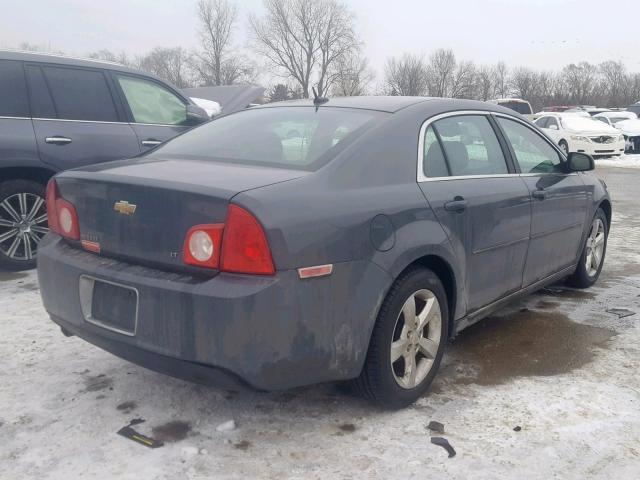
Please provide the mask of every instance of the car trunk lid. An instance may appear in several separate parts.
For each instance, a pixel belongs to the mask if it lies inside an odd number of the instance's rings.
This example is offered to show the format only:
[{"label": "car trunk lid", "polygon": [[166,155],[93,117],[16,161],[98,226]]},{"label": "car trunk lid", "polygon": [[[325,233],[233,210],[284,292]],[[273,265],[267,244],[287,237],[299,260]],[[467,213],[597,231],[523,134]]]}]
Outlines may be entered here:
[{"label": "car trunk lid", "polygon": [[257,167],[208,161],[143,159],[125,162],[115,162],[66,172],[56,178],[61,196],[75,205],[79,220],[81,240],[99,250],[101,255],[125,259],[131,262],[172,269],[190,269],[183,264],[182,250],[187,231],[196,224],[224,223],[230,198],[241,192],[293,179],[308,174],[303,171],[265,167]]}]

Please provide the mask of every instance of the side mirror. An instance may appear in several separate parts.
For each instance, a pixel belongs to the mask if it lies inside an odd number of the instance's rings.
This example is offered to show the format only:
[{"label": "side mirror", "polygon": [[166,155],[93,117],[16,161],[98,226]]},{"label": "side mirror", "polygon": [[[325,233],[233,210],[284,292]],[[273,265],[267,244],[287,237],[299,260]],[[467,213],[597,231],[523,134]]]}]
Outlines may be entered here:
[{"label": "side mirror", "polygon": [[559,130],[558,126],[555,124],[550,124],[548,128],[552,130]]},{"label": "side mirror", "polygon": [[193,125],[202,123],[210,120],[210,118],[204,109],[198,106],[189,104],[186,107],[186,118],[188,123]]},{"label": "side mirror", "polygon": [[590,171],[595,169],[595,163],[593,158],[589,155],[583,153],[575,152],[571,152],[568,156],[568,168],[570,172],[575,172]]}]

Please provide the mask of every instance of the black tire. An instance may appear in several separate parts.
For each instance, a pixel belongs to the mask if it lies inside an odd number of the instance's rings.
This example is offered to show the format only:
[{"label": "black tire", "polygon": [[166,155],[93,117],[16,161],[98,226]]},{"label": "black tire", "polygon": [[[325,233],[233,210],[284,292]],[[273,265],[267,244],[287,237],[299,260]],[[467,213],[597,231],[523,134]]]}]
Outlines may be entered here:
[{"label": "black tire", "polygon": [[[604,264],[608,239],[608,223],[607,218],[603,210],[600,207],[596,212],[592,221],[589,227],[589,231],[586,239],[582,247],[582,251],[579,262],[574,273],[568,278],[566,283],[571,286],[582,289],[591,287],[597,280]],[[590,273],[587,268],[587,257],[590,251],[589,242],[593,227],[597,220],[600,220],[604,233],[603,248],[599,264],[595,270]]]},{"label": "black tire", "polygon": [[[418,267],[407,270],[396,280],[386,297],[379,312],[372,334],[365,364],[359,377],[353,381],[353,387],[361,395],[386,408],[395,409],[406,407],[422,396],[430,386],[438,370],[448,339],[449,316],[446,293],[440,280],[433,272],[425,268]],[[412,295],[422,289],[426,289],[433,293],[439,304],[441,321],[439,344],[429,371],[425,378],[413,388],[402,388],[396,379],[391,360],[391,346],[403,306]]]},{"label": "black tire", "polygon": [[567,155],[569,154],[569,148],[567,142],[564,140],[560,140],[559,145],[559,146],[563,152]]},{"label": "black tire", "polygon": [[[16,222],[9,210],[8,211],[2,202],[8,201],[17,213],[20,213],[16,207],[15,196],[22,193],[27,194],[30,201],[34,201],[36,196],[45,201],[45,186],[35,181],[17,179],[19,180],[11,180],[0,183],[0,220]],[[0,269],[12,271],[20,271],[35,268],[36,264],[37,244],[33,238],[29,240],[30,255],[27,254],[26,248],[23,243],[18,248],[17,252],[13,256],[9,256],[12,240],[8,239],[0,243]],[[11,231],[12,227],[0,225],[0,237],[5,234]],[[38,218],[46,211],[46,205],[42,204],[39,210]],[[38,226],[46,228],[47,226],[46,220]],[[32,207],[35,203],[30,203],[27,207]],[[36,236],[41,237],[45,233],[41,233]]]}]

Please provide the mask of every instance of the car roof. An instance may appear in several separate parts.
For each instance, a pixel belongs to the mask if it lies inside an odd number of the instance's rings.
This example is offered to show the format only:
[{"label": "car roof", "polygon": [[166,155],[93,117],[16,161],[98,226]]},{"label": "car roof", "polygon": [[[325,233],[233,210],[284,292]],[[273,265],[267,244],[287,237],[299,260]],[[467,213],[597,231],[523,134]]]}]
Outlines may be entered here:
[{"label": "car roof", "polygon": [[9,50],[0,50],[0,60],[13,60],[30,62],[34,62],[72,66],[107,69],[130,73],[139,74],[158,79],[154,75],[134,69],[130,68],[118,63],[104,60],[79,58],[57,54],[37,52],[29,52]]},{"label": "car roof", "polygon": [[[434,98],[428,97],[394,96],[356,96],[352,97],[331,97],[324,103],[317,106],[322,107],[352,108],[374,110],[382,111],[392,113],[407,107],[424,102],[434,100]],[[282,106],[292,106],[296,107],[303,106],[315,106],[313,99],[300,99],[266,104],[255,108],[266,108]]]},{"label": "car roof", "polygon": [[609,118],[614,117],[620,117],[620,116],[624,117],[626,116],[630,118],[631,119],[635,119],[632,115],[636,115],[632,112],[626,111],[604,111],[593,116],[596,117],[605,117]]}]

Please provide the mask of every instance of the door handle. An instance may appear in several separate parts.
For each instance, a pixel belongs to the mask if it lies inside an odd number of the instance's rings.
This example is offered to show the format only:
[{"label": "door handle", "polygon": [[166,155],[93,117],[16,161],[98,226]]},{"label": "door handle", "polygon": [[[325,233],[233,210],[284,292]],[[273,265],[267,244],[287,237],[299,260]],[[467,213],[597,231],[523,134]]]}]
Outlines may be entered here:
[{"label": "door handle", "polygon": [[467,209],[468,202],[464,198],[460,197],[455,197],[454,200],[444,203],[445,210],[455,212],[462,212]]},{"label": "door handle", "polygon": [[146,139],[142,141],[141,142],[142,145],[147,147],[156,146],[162,143],[163,142],[152,138],[149,139]]},{"label": "door handle", "polygon": [[543,200],[546,199],[547,195],[547,193],[545,190],[539,189],[541,190],[536,190],[531,193],[532,197],[539,200]]},{"label": "door handle", "polygon": [[54,136],[52,137],[47,137],[45,138],[45,142],[49,144],[61,145],[65,145],[70,143],[73,141],[69,138],[60,136]]}]

